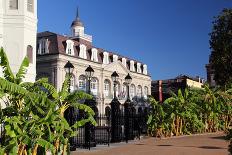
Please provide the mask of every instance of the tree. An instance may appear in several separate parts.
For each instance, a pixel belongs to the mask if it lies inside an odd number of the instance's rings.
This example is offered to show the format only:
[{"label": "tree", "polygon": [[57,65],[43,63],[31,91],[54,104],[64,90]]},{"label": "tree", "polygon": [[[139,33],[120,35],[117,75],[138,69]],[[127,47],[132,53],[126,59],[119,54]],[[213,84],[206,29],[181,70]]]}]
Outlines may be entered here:
[{"label": "tree", "polygon": [[[71,77],[67,76],[63,84],[62,90],[59,93],[53,86],[49,84],[47,79],[40,79],[34,83],[26,82],[22,82],[25,74],[26,74],[26,68],[29,64],[27,58],[25,58],[17,74],[15,76],[12,72],[6,55],[3,49],[0,49],[0,53],[1,61],[0,65],[3,69],[4,78],[0,78],[0,97],[5,103],[6,107],[0,106],[0,123],[4,128],[1,139],[0,151],[0,155],[11,154],[25,155],[30,154],[34,155],[39,154],[45,154],[46,151],[50,151],[53,155],[58,154],[66,155],[67,153],[68,141],[70,137],[77,135],[76,129],[88,122],[89,122],[95,125],[96,123],[93,117],[94,111],[89,107],[83,104],[78,103],[79,100],[92,97],[91,96],[82,92],[68,93],[68,82]],[[73,107],[85,111],[86,117],[77,121],[72,125],[69,124],[63,115],[65,111],[69,107]],[[42,152],[38,153],[39,148]]]},{"label": "tree", "polygon": [[218,17],[217,16],[215,20],[213,23],[213,29],[211,33],[210,34],[210,44],[211,52],[210,63],[212,66],[213,71],[214,69],[214,79],[218,85],[225,87],[227,85],[232,81],[232,9],[224,9]]}]

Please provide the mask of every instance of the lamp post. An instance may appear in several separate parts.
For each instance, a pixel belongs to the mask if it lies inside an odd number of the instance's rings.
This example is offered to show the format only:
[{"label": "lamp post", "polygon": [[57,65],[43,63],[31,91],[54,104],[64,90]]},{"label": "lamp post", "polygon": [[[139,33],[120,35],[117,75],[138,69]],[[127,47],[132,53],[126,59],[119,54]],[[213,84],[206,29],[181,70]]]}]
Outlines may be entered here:
[{"label": "lamp post", "polygon": [[[89,122],[85,124],[85,143],[86,147],[88,147],[90,151],[90,147],[93,146],[93,147],[97,145],[96,144],[95,141],[91,135],[92,134],[94,135],[95,133],[94,128],[93,124],[92,126]],[[93,77],[94,73],[94,70],[93,69],[90,65],[86,68],[85,73],[87,78],[88,84],[87,93],[90,94],[91,94],[91,81]],[[92,108],[94,111],[95,113],[97,108],[96,105],[96,101],[93,99],[86,99],[85,102],[85,104]]]},{"label": "lamp post", "polygon": [[74,67],[70,61],[69,61],[65,64],[64,68],[65,68],[66,75],[67,74],[70,76],[69,81],[69,85],[68,92],[70,92],[70,88],[71,76],[72,72],[73,74]]},{"label": "lamp post", "polygon": [[131,115],[132,117],[131,112],[131,102],[129,92],[130,87],[129,87],[132,81],[132,78],[128,72],[128,74],[125,78],[125,80],[127,87],[127,99],[125,103],[124,104],[125,120],[125,134],[126,144],[130,138],[131,140],[132,134],[132,130],[131,130],[133,127],[133,121]]},{"label": "lamp post", "polygon": [[111,76],[114,86],[114,99],[117,99],[116,94],[116,87],[119,76],[117,72],[115,71],[114,71]]},{"label": "lamp post", "polygon": [[[65,113],[67,121],[68,121],[70,125],[73,125],[76,120],[74,119],[76,119],[74,115],[75,115],[74,109],[73,107],[69,107]],[[68,92],[70,93],[70,89],[71,75],[73,73],[74,67],[70,61],[69,61],[65,64],[64,68],[67,75],[68,73],[69,79],[68,83],[69,82]],[[76,149],[75,146],[74,142],[74,138],[71,138],[70,141],[70,150],[73,151]]]},{"label": "lamp post", "polygon": [[93,76],[94,72],[93,68],[89,65],[86,69],[85,72],[87,78],[88,84],[88,88],[87,93],[90,94],[91,92],[91,80]]},{"label": "lamp post", "polygon": [[117,72],[115,71],[114,71],[111,76],[114,86],[114,97],[112,101],[111,102],[111,112],[112,110],[111,117],[111,142],[120,142],[121,140],[121,120],[118,116],[120,115],[120,103],[117,98],[116,93],[116,86],[119,76]]},{"label": "lamp post", "polygon": [[132,78],[129,73],[128,74],[125,78],[125,81],[127,85],[127,100],[130,101],[130,96],[129,91],[130,87],[129,89],[130,85],[131,81],[132,83]]}]

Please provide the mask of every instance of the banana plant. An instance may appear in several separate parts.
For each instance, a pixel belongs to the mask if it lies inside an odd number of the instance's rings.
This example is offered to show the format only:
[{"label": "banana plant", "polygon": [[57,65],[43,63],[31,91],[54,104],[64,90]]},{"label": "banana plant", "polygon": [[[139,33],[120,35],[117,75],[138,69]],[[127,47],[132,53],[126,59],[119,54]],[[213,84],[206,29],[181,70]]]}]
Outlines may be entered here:
[{"label": "banana plant", "polygon": [[[51,85],[49,84],[47,79],[41,79],[33,83],[27,82],[23,82],[26,72],[26,67],[28,67],[28,59],[25,58],[17,74],[15,76],[12,72],[6,55],[3,49],[0,49],[1,64],[0,64],[3,69],[4,78],[0,78],[0,96],[7,107],[0,107],[1,124],[4,125],[4,132],[1,143],[0,150],[0,154],[14,154],[25,155],[29,154],[36,155],[40,150],[40,154],[45,154],[45,152],[49,150],[53,154],[60,154],[64,155],[67,154],[68,139],[72,136],[76,135],[76,129],[83,125],[87,122],[91,122],[93,124],[97,124],[93,118],[94,113],[92,109],[85,105],[78,103],[79,100],[92,97],[82,92],[69,93],[67,90],[68,86],[69,77],[66,78],[61,91],[59,92]],[[85,111],[88,117],[77,121],[74,125],[70,126],[64,117],[64,112],[69,107],[74,107]]]},{"label": "banana plant", "polygon": [[153,136],[160,137],[160,138],[164,136],[170,136],[171,134],[171,124],[170,126],[172,119],[173,115],[169,113],[170,106],[168,104],[162,103],[162,104],[157,101],[153,98],[152,97],[148,99],[151,101],[149,102],[151,107],[151,111],[148,117],[147,123],[148,127],[148,133],[152,135]]},{"label": "banana plant", "polygon": [[[89,99],[93,97],[81,91],[77,91],[70,93],[68,91],[69,84],[68,81],[70,81],[70,76],[66,76],[64,83],[63,83],[61,91],[58,92],[53,85],[49,84],[47,80],[42,78],[42,82],[38,82],[37,85],[46,89],[47,94],[53,102],[54,103],[55,103],[57,107],[57,111],[59,112],[60,118],[63,122],[65,121],[64,116],[65,111],[69,108],[75,108],[81,110],[82,110],[87,113],[87,118],[78,121],[71,126],[71,129],[75,131],[78,128],[82,126],[86,123],[89,122],[94,125],[96,125],[96,123],[93,117],[95,113],[94,112],[89,106],[82,104],[78,103],[78,101],[85,99]],[[67,147],[67,143],[69,138],[74,135],[78,133],[75,132],[73,133],[71,132],[66,132],[66,136],[63,136],[64,130],[65,129],[60,128],[60,125],[65,124],[68,126],[67,123],[65,123],[59,124],[59,122],[55,122],[58,123],[53,125],[56,125],[58,129],[59,127],[59,132],[54,133],[56,140],[56,149],[58,150],[61,140],[64,144],[65,142],[64,147]]]}]

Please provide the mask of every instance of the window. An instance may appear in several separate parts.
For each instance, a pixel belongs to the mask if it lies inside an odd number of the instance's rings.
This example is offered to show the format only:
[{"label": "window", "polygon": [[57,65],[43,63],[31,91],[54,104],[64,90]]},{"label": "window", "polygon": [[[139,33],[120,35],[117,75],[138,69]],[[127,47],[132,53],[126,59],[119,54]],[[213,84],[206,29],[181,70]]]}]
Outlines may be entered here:
[{"label": "window", "polygon": [[86,90],[86,80],[85,76],[81,75],[79,78],[79,90],[87,91]]},{"label": "window", "polygon": [[105,114],[106,116],[110,116],[111,110],[111,109],[108,105],[105,109]]},{"label": "window", "polygon": [[34,0],[27,0],[27,11],[32,12],[34,12]]},{"label": "window", "polygon": [[135,95],[135,85],[133,83],[130,87],[130,96],[132,99]]},{"label": "window", "polygon": [[142,96],[142,88],[139,84],[137,92],[137,97],[141,98]]},{"label": "window", "polygon": [[10,0],[9,3],[9,9],[12,10],[17,10],[18,8],[18,0]]},{"label": "window", "polygon": [[137,63],[137,71],[138,73],[142,73],[141,68],[141,63]]},{"label": "window", "polygon": [[116,93],[116,97],[121,97],[120,94],[120,83],[118,82],[116,82],[116,87],[115,85]]},{"label": "window", "polygon": [[29,60],[29,64],[30,62],[32,65],[33,61],[33,47],[30,45],[28,45],[27,48],[27,56]]},{"label": "window", "polygon": [[148,87],[145,86],[144,89],[144,98],[147,99],[148,95]]},{"label": "window", "polygon": [[73,45],[74,47],[74,42],[70,40],[67,40],[66,43],[67,47],[66,45],[66,54],[70,55],[74,55],[74,50]]},{"label": "window", "polygon": [[130,62],[130,71],[134,71],[133,72],[135,71],[134,62],[132,59]]},{"label": "window", "polygon": [[117,55],[113,55],[113,62],[117,62],[118,60],[118,56]]},{"label": "window", "polygon": [[123,85],[121,95],[120,93],[121,98],[126,99],[127,95],[127,85],[124,83]]},{"label": "window", "polygon": [[70,90],[72,93],[75,89],[75,78],[73,74],[70,80]]},{"label": "window", "polygon": [[98,53],[97,49],[93,48],[92,48],[91,52],[92,50],[91,59],[93,61],[98,62]]},{"label": "window", "polygon": [[109,64],[109,53],[108,52],[104,52],[103,55],[103,64]]},{"label": "window", "polygon": [[127,68],[127,67],[126,60],[127,62],[126,58],[122,58],[122,62],[123,66]]},{"label": "window", "polygon": [[49,53],[49,48],[48,50],[49,44],[49,40],[44,38],[40,40],[39,43],[38,54],[44,54]]},{"label": "window", "polygon": [[96,78],[92,78],[91,83],[91,92],[93,95],[97,95],[98,91],[98,80]]},{"label": "window", "polygon": [[80,50],[79,57],[85,59],[87,59],[86,50],[86,46],[82,44],[80,46]]},{"label": "window", "polygon": [[104,95],[105,97],[109,97],[110,93],[110,81],[109,80],[105,80],[104,83]]},{"label": "window", "polygon": [[144,64],[143,67],[143,74],[147,75],[147,65]]}]

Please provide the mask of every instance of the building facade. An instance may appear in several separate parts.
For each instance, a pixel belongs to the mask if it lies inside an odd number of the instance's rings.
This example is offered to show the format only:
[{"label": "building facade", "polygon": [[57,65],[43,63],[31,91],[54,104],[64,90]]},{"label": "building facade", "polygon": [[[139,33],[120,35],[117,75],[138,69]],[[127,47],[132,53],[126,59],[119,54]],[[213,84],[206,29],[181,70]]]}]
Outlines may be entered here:
[{"label": "building facade", "polygon": [[207,81],[210,87],[215,87],[216,85],[216,81],[214,79],[214,69],[212,68],[211,59],[211,54],[209,58],[209,63],[205,65],[207,74]]},{"label": "building facade", "polygon": [[10,62],[10,66],[14,74],[16,74],[21,64],[21,63],[25,56],[29,56],[30,63],[27,74],[24,81],[29,81],[34,82],[36,75],[36,45],[37,23],[37,0],[1,0],[0,3],[0,47],[3,47],[7,55]]},{"label": "building facade", "polygon": [[160,80],[152,81],[151,93],[154,98],[158,101],[162,102],[168,98],[171,97],[171,92],[177,93],[180,88],[183,92],[185,88],[190,88],[188,87],[195,88],[202,88],[202,87],[205,82],[205,80],[198,77],[195,77],[195,78],[184,75],[180,75],[173,79]]},{"label": "building facade", "polygon": [[[71,91],[80,90],[86,91],[86,82],[85,69],[90,65],[95,70],[91,83],[91,93],[96,97],[98,110],[101,113],[105,113],[106,109],[110,107],[110,103],[113,97],[113,82],[110,75],[116,70],[119,75],[119,79],[116,86],[116,94],[121,104],[125,102],[127,95],[127,89],[124,78],[129,73],[133,79],[130,88],[130,99],[146,99],[151,92],[151,78],[148,74],[147,65],[129,58],[121,56],[117,54],[107,50],[93,46],[92,41],[92,36],[85,34],[85,29],[84,25],[81,21],[77,12],[76,18],[71,25],[71,36],[66,36],[46,31],[37,34],[37,78],[48,77],[49,81],[58,89],[61,89],[66,73],[64,67],[69,60],[73,65],[74,69],[71,81]],[[143,100],[135,100],[139,102]]]}]

